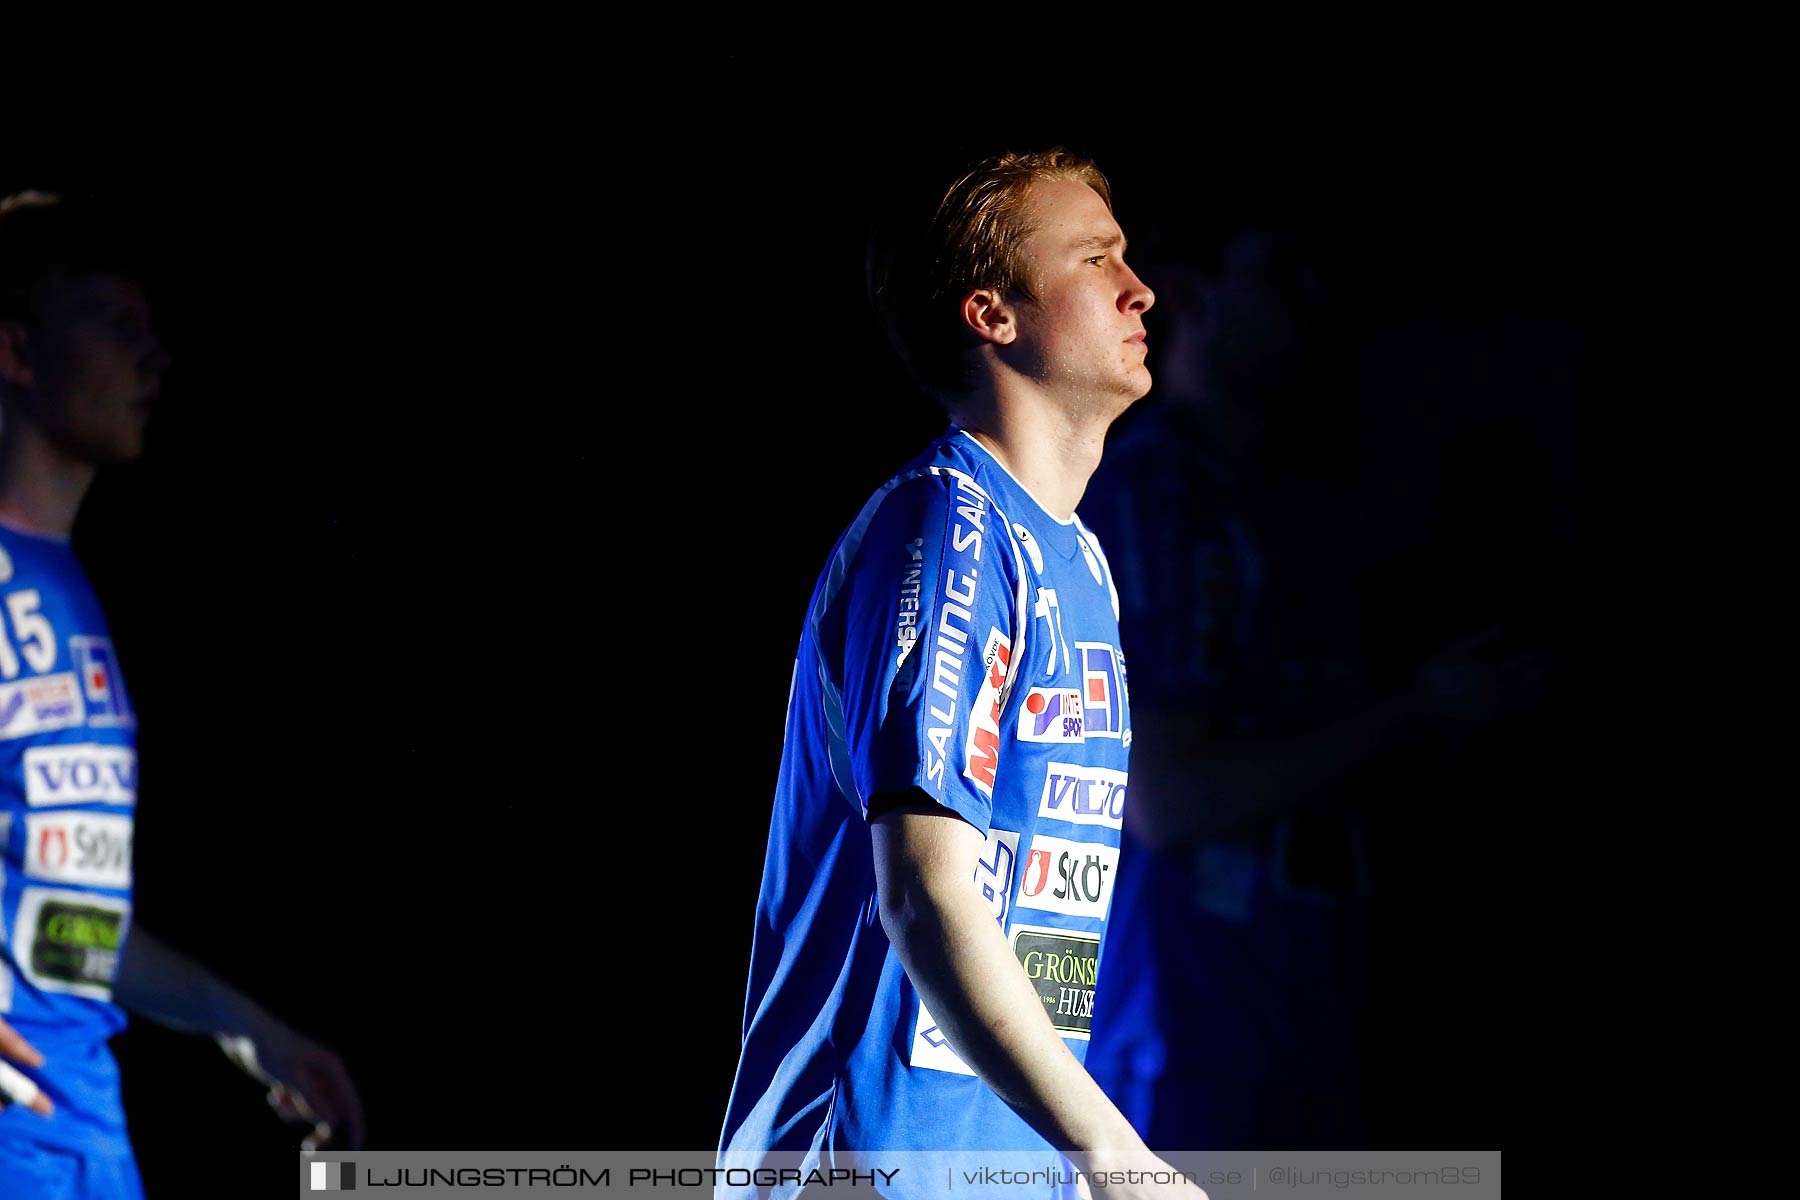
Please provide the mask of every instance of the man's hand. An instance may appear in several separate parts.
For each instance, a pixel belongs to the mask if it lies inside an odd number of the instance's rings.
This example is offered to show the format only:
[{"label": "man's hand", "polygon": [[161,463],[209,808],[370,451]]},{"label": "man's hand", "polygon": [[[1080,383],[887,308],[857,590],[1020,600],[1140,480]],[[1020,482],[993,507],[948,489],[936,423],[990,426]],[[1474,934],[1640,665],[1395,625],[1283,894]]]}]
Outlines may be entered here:
[{"label": "man's hand", "polygon": [[234,1063],[269,1088],[268,1102],[285,1121],[313,1126],[302,1147],[312,1151],[334,1144],[353,1151],[364,1148],[364,1124],[359,1095],[338,1055],[271,1017],[261,1022],[255,1037],[218,1034],[215,1040]]},{"label": "man's hand", "polygon": [[35,1068],[44,1066],[44,1056],[33,1047],[4,1020],[0,1020],[0,1066],[0,1110],[13,1103],[23,1103],[28,1109],[45,1117],[51,1116],[54,1110],[52,1102],[41,1091],[35,1082],[5,1062],[8,1058]]},{"label": "man's hand", "polygon": [[[1138,1152],[1098,1152],[1088,1155],[1071,1154],[1071,1159],[1086,1172],[1105,1175],[1112,1182],[1098,1189],[1098,1195],[1110,1200],[1209,1200],[1209,1195],[1197,1185],[1178,1178],[1168,1183],[1144,1182],[1146,1178],[1175,1176],[1177,1169],[1150,1151]],[[1096,1190],[1091,1189],[1085,1176],[1078,1180],[1078,1193],[1087,1200],[1096,1200]],[[1139,1182],[1130,1182],[1133,1172],[1139,1173]]]},{"label": "man's hand", "polygon": [[238,1066],[270,1089],[269,1101],[282,1118],[314,1126],[303,1144],[313,1150],[328,1143],[358,1150],[363,1147],[363,1117],[357,1093],[337,1055],[286,1025],[223,980],[157,938],[140,924],[131,931],[114,985],[114,1000],[135,1012],[176,1029],[211,1035]]}]

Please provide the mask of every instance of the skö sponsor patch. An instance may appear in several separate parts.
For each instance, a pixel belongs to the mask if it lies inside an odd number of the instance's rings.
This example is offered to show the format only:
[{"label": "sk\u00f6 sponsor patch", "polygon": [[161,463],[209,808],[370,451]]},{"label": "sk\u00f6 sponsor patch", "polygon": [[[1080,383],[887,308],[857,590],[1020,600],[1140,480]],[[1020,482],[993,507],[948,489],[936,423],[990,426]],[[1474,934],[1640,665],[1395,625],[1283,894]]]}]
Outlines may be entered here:
[{"label": "sk\u00f6 sponsor patch", "polygon": [[1081,696],[1079,690],[1032,687],[1021,706],[1017,734],[1021,741],[1041,743],[1080,744],[1084,742]]},{"label": "sk\u00f6 sponsor patch", "polygon": [[118,889],[131,888],[132,817],[122,815],[82,811],[74,812],[26,813],[25,875],[52,882]]},{"label": "sk\u00f6 sponsor patch", "polygon": [[125,805],[135,804],[136,797],[137,765],[134,750],[128,747],[89,743],[28,747],[23,755],[27,803],[34,806],[64,805],[95,802]]},{"label": "sk\u00f6 sponsor patch", "polygon": [[87,715],[75,673],[66,672],[0,685],[0,739],[13,739],[46,731],[68,728],[82,724]]},{"label": "sk\u00f6 sponsor patch", "polygon": [[1019,907],[1104,920],[1110,904],[1119,852],[1116,847],[1080,842],[1044,835],[1034,837],[1026,862],[1018,900]]},{"label": "sk\u00f6 sponsor patch", "polygon": [[1084,765],[1052,762],[1047,765],[1045,782],[1038,815],[1079,824],[1121,829],[1127,793],[1128,776],[1126,772]]}]

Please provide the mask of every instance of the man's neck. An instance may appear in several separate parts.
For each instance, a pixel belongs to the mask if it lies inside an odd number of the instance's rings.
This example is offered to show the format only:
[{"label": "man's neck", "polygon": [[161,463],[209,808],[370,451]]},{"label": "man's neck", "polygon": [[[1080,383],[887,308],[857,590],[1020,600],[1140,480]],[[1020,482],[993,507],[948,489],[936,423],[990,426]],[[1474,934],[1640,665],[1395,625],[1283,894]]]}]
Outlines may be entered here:
[{"label": "man's neck", "polygon": [[0,439],[0,520],[20,531],[66,540],[72,531],[78,510],[94,478],[96,468],[57,449],[29,422],[15,421]]},{"label": "man's neck", "polygon": [[973,403],[957,412],[956,423],[989,450],[1007,471],[1058,521],[1070,520],[1101,457],[1110,420],[1086,419],[1040,403]]}]

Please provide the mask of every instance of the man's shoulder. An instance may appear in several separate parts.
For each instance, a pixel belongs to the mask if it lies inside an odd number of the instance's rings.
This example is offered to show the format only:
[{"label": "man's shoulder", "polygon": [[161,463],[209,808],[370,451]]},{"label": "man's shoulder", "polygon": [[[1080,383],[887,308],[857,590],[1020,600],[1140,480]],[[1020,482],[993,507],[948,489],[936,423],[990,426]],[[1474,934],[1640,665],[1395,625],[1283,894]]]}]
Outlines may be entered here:
[{"label": "man's shoulder", "polygon": [[965,440],[953,431],[935,439],[875,490],[845,533],[845,541],[853,550],[869,537],[903,533],[920,524],[954,520],[959,514],[974,524],[984,525],[986,514],[996,508],[996,488],[989,463],[983,455],[972,453]]},{"label": "man's shoulder", "polygon": [[966,435],[952,429],[932,441],[909,462],[893,474],[883,486],[883,491],[917,484],[920,491],[954,495],[958,488],[991,502],[995,488],[991,459],[975,448]]},{"label": "man's shoulder", "polygon": [[86,580],[67,542],[21,531],[0,524],[0,588],[31,587],[74,590],[86,587]]},{"label": "man's shoulder", "polygon": [[990,467],[983,454],[973,453],[952,433],[935,440],[873,492],[839,538],[821,576],[815,599],[815,614],[831,607],[854,579],[869,578],[884,592],[897,569],[903,579],[910,576],[914,567],[953,567],[970,579],[986,577],[993,568],[1009,586],[1019,567],[1014,534],[996,501]]}]

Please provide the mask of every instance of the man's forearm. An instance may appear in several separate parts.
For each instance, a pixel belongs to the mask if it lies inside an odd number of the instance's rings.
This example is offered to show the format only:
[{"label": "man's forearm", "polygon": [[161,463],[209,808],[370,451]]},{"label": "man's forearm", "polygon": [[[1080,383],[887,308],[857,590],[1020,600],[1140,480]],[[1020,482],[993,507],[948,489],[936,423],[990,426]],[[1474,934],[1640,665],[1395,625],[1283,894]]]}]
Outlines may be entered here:
[{"label": "man's forearm", "polygon": [[965,879],[930,884],[916,876],[892,892],[882,910],[882,923],[908,974],[953,1049],[1015,1111],[1052,1144],[1069,1151],[1142,1151],[1142,1140],[1064,1044],[1007,945],[993,916]]},{"label": "man's forearm", "polygon": [[123,1007],[166,1025],[189,1032],[257,1037],[269,1016],[241,992],[141,927],[133,925],[126,939],[124,954],[113,986],[114,999]]}]

